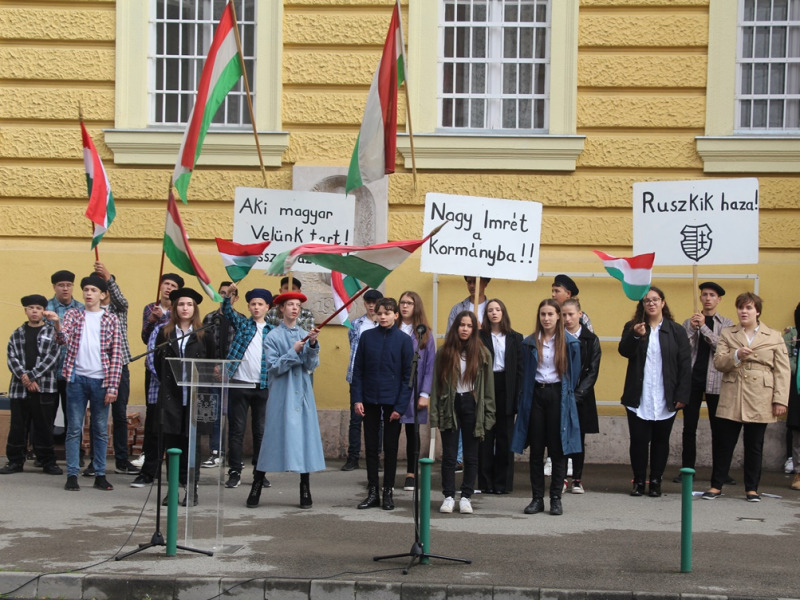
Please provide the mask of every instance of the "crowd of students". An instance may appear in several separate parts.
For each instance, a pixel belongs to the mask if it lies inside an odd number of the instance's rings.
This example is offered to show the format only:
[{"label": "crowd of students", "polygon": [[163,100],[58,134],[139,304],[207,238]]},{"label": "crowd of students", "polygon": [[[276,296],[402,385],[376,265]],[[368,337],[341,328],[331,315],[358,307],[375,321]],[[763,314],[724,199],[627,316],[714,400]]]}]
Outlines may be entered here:
[{"label": "crowd of students", "polygon": [[[109,409],[112,414],[115,473],[134,476],[131,487],[151,485],[160,469],[163,447],[182,448],[178,479],[186,489],[183,504],[198,504],[199,437],[193,473],[189,473],[189,391],[177,382],[169,361],[174,358],[229,359],[228,440],[221,440],[220,409],[208,427],[210,456],[201,466],[219,466],[223,442],[227,442],[227,488],[239,487],[244,469],[243,444],[248,410],[251,414],[253,447],[251,488],[245,506],[258,507],[268,472],[294,472],[300,475],[299,506],[311,509],[310,473],[326,469],[311,377],[320,360],[318,332],[298,279],[283,278],[279,296],[259,287],[245,293],[249,317],[235,310],[238,285],[225,281],[218,290],[224,301],[201,321],[199,307],[204,298],[175,273],[161,276],[159,301],[144,307],[141,335],[149,350],[145,380],[147,405],[141,470],[128,459],[126,412],[130,391],[127,303],[113,275],[98,261],[92,274],[80,280],[83,303],[73,299],[74,274],[60,270],[52,275],[54,298],[32,294],[21,298],[27,320],[9,339],[11,425],[2,475],[22,472],[31,441],[38,466],[51,476],[64,474],[55,459],[53,425],[60,400],[65,423],[66,490],[78,491],[83,460],[81,438],[87,406],[90,414],[91,459],[82,475],[94,478],[93,488],[110,491],[106,465]],[[415,490],[415,460],[420,454],[419,426],[427,424],[441,432],[442,513],[452,513],[456,506],[456,474],[462,473],[458,511],[471,514],[473,494],[508,494],[514,490],[514,455],[529,451],[531,498],[523,513],[543,513],[547,493],[550,515],[563,515],[562,493],[582,494],[586,436],[600,431],[594,389],[601,363],[601,346],[579,301],[577,284],[565,274],[555,277],[551,296],[537,304],[535,330],[527,337],[514,330],[503,300],[485,296],[489,278],[464,277],[470,295],[451,309],[443,343],[438,349],[420,294],[408,289],[396,300],[371,289],[363,296],[366,314],[353,322],[349,335],[350,428],[345,472],[359,468],[363,426],[368,494],[356,508],[393,510],[400,436],[406,434],[404,490]],[[747,501],[757,502],[766,425],[789,412],[794,465],[800,466],[800,417],[797,405],[797,334],[785,340],[761,321],[762,299],[749,292],[736,298],[737,324],[716,312],[725,290],[713,281],[699,285],[702,309],[680,325],[674,321],[662,290],[652,285],[622,330],[618,351],[628,362],[621,400],[626,409],[633,483],[630,496],[660,496],[676,412],[684,411],[682,467],[695,467],[697,424],[703,400],[708,405],[713,455],[711,486],[701,497],[713,501],[733,482],[728,473],[735,445],[744,429],[744,488]],[[800,473],[796,473],[791,486],[800,490]]]}]

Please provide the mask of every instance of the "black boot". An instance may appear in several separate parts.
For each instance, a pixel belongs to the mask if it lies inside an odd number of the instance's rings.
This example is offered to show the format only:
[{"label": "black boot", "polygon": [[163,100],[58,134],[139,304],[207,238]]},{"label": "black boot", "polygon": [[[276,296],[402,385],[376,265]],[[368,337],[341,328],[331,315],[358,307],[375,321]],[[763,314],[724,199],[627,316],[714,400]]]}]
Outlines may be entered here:
[{"label": "black boot", "polygon": [[382,506],[383,510],[394,510],[395,506],[393,500],[393,492],[392,488],[384,488],[382,498]]},{"label": "black boot", "polygon": [[651,478],[650,482],[648,495],[651,497],[659,497],[662,495],[661,486],[661,478]]},{"label": "black boot", "polygon": [[312,508],[312,498],[310,492],[310,488],[309,473],[301,474],[300,489],[300,508],[304,509],[308,509]]},{"label": "black boot", "polygon": [[630,496],[638,497],[644,495],[645,491],[645,482],[634,481],[632,491],[630,492]]},{"label": "black boot", "polygon": [[253,508],[258,507],[263,486],[264,486],[264,472],[260,472],[260,477],[258,471],[254,476],[254,478],[250,492],[246,501],[246,506],[249,508]]},{"label": "black boot", "polygon": [[359,509],[366,509],[380,506],[380,501],[378,495],[378,490],[376,486],[370,486],[368,489],[368,494],[366,498],[356,507]]}]

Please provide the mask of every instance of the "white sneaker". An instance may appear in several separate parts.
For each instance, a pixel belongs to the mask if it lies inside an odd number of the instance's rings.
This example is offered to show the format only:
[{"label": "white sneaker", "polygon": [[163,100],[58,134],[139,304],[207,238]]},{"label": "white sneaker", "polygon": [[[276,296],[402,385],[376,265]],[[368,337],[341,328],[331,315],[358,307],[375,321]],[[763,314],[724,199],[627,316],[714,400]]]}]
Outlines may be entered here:
[{"label": "white sneaker", "polygon": [[144,454],[141,454],[137,459],[130,461],[131,464],[139,468],[143,466],[145,458]]},{"label": "white sneaker", "polygon": [[552,462],[550,457],[547,457],[545,462],[544,471],[544,475],[547,477],[551,476],[552,472]]},{"label": "white sneaker", "polygon": [[571,477],[573,473],[573,467],[572,460],[570,457],[568,460],[567,467],[567,471],[566,476]]},{"label": "white sneaker", "polygon": [[568,486],[568,480],[564,478],[562,490],[562,495],[566,493]]},{"label": "white sneaker", "polygon": [[784,467],[784,471],[786,474],[790,474],[794,472],[794,466],[793,459],[794,458],[790,457],[785,461]]},{"label": "white sneaker", "polygon": [[462,496],[459,503],[459,512],[463,514],[472,514],[473,510],[470,498],[464,497]]},{"label": "white sneaker", "polygon": [[580,480],[574,480],[572,481],[571,492],[573,494],[583,494],[586,492],[585,491]]},{"label": "white sneaker", "polygon": [[203,468],[213,468],[219,466],[220,462],[219,453],[213,450],[211,455],[206,461],[202,462],[200,466]]},{"label": "white sneaker", "polygon": [[440,508],[439,513],[452,513],[455,505],[455,501],[453,497],[446,497],[443,502]]}]

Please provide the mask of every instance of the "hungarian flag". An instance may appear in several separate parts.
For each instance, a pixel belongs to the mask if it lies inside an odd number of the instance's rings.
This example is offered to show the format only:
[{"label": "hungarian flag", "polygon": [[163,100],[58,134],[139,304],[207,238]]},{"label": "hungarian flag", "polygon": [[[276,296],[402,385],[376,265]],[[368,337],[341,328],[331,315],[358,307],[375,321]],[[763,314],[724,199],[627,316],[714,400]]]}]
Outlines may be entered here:
[{"label": "hungarian flag", "polygon": [[243,279],[249,272],[261,256],[264,250],[270,245],[270,241],[252,244],[241,244],[215,237],[218,250],[221,256],[229,277],[237,283]]},{"label": "hungarian flag", "polygon": [[190,177],[201,151],[203,141],[212,120],[227,95],[242,75],[241,59],[235,37],[235,21],[231,3],[227,2],[210,47],[202,72],[195,101],[180,149],[172,180],[183,202],[187,203],[187,193]]},{"label": "hungarian flag", "polygon": [[95,248],[100,242],[115,216],[115,205],[110,185],[104,167],[91,138],[86,130],[83,122],[81,121],[81,127],[84,163],[88,189],[89,201],[85,216],[94,223],[94,228],[91,249]]},{"label": "hungarian flag", "polygon": [[362,185],[379,180],[386,174],[393,173],[395,161],[397,124],[397,95],[399,86],[404,82],[404,44],[401,26],[399,2],[396,2],[393,13],[381,60],[370,87],[361,128],[351,160],[346,183],[346,193]]},{"label": "hungarian flag", "polygon": [[399,241],[367,246],[355,246],[328,244],[304,244],[276,256],[266,272],[271,275],[281,275],[291,271],[295,262],[301,258],[342,274],[350,275],[372,288],[378,288],[385,278],[418,248],[441,229],[442,223],[423,239]]},{"label": "hungarian flag", "polygon": [[169,259],[177,268],[186,273],[197,277],[199,283],[209,297],[216,302],[223,302],[217,291],[211,285],[211,280],[200,265],[190,247],[187,235],[182,222],[174,196],[170,190],[163,243],[164,252]]},{"label": "hungarian flag", "polygon": [[631,300],[638,301],[644,298],[650,286],[655,253],[644,254],[628,258],[618,258],[597,250],[592,251],[601,259],[607,272],[622,283],[624,293]]},{"label": "hungarian flag", "polygon": [[[336,270],[331,273],[331,282],[332,294],[336,311],[339,311],[342,307],[351,302],[352,298],[362,287],[359,281],[355,278],[349,275],[344,275]],[[352,325],[349,319],[349,313],[345,309],[338,313],[338,317],[342,325],[352,328]]]}]

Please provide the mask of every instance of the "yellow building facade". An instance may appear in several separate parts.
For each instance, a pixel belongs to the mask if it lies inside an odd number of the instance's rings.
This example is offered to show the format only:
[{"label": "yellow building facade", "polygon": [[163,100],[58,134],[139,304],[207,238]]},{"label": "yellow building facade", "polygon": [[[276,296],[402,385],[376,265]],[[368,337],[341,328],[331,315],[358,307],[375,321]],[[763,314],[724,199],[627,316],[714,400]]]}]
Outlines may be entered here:
[{"label": "yellow building facade", "polygon": [[[544,205],[538,282],[492,281],[487,294],[506,300],[514,328],[526,334],[532,330],[538,301],[549,296],[553,273],[575,274],[583,304],[603,342],[604,357],[597,389],[603,415],[618,415],[624,368],[614,340],[635,309],[615,281],[606,276],[592,248],[627,257],[631,254],[633,182],[757,176],[760,187],[760,264],[700,269],[699,278],[727,275],[722,313],[734,318],[733,298],[738,292],[756,289],[765,300],[764,321],[777,329],[790,325],[800,294],[800,207],[800,135],[738,135],[734,123],[737,17],[734,2],[726,0],[553,0],[549,133],[536,136],[441,136],[436,128],[436,34],[438,1],[402,0],[403,18],[408,48],[408,97],[415,137],[418,185],[413,184],[409,138],[399,136],[396,173],[389,177],[389,240],[421,238],[425,194],[432,192],[537,201]],[[0,1],[0,256],[5,284],[0,307],[0,330],[6,337],[25,319],[18,298],[31,292],[52,296],[49,274],[64,267],[82,275],[91,271],[90,226],[84,216],[86,193],[78,118],[79,110],[105,164],[116,201],[117,217],[100,247],[100,257],[115,275],[130,303],[129,338],[134,355],[144,350],[139,333],[141,307],[155,299],[167,192],[182,132],[147,128],[147,67],[149,3],[142,0]],[[293,165],[347,166],[392,12],[393,0],[257,0],[256,119],[265,156],[267,187],[291,189]],[[181,211],[196,253],[214,281],[226,278],[212,238],[232,236],[234,188],[264,185],[251,132],[210,132],[191,184],[189,205]],[[450,307],[467,294],[461,277],[422,274],[417,253],[385,281],[389,296],[411,288],[421,293],[442,334]],[[321,333],[322,363],[315,378],[318,408],[339,412],[349,405],[345,378],[349,349],[343,327],[328,327]],[[678,321],[690,316],[694,294],[690,269],[656,268],[654,276]],[[143,367],[132,366],[132,405],[144,404]],[[251,275],[243,287],[278,287],[276,279]],[[400,130],[409,127],[405,111],[400,111]],[[8,372],[1,373],[0,386],[8,385]]]}]

